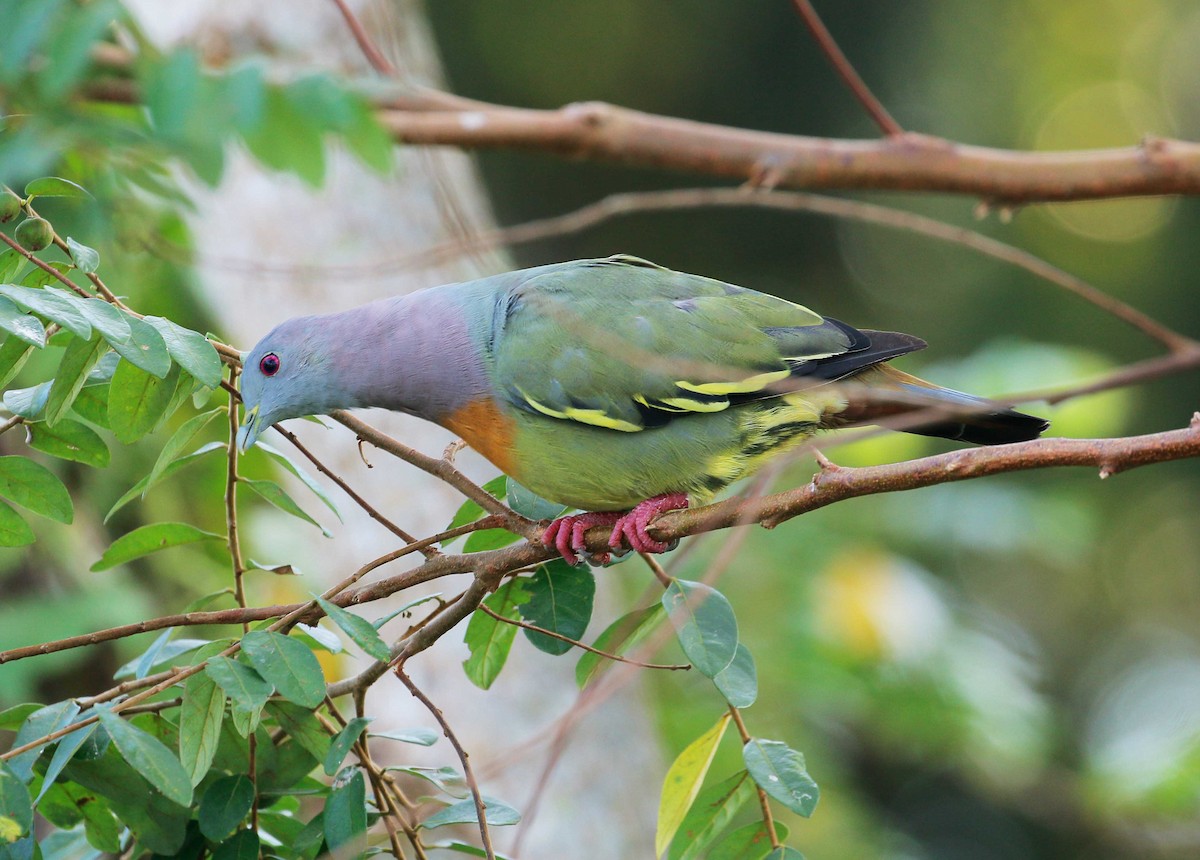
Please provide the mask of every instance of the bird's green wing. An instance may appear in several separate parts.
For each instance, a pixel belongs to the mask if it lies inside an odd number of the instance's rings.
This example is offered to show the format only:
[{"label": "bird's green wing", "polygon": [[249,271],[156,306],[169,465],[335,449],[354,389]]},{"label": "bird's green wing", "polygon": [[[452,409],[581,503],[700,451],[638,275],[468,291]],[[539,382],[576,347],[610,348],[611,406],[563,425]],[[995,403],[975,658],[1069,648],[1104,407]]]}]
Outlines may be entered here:
[{"label": "bird's green wing", "polygon": [[505,294],[497,311],[492,337],[497,387],[514,406],[551,417],[628,432],[660,425],[676,416],[725,410],[735,399],[763,391],[788,376],[799,363],[840,355],[855,347],[854,330],[829,321],[805,307],[775,297],[698,276],[678,273],[635,258],[623,256],[548,267]]}]

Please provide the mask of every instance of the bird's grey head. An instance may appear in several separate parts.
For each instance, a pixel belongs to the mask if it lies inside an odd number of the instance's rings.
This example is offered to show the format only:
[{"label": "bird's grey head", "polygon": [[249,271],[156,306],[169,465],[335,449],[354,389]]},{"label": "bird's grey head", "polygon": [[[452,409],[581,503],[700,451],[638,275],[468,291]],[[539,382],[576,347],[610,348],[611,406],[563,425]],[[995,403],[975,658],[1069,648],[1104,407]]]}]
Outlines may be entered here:
[{"label": "bird's grey head", "polygon": [[332,351],[329,346],[328,328],[319,317],[303,317],[286,321],[267,334],[244,358],[240,387],[245,415],[236,439],[241,452],[247,451],[265,429],[282,420],[325,412],[354,404],[337,402]]}]

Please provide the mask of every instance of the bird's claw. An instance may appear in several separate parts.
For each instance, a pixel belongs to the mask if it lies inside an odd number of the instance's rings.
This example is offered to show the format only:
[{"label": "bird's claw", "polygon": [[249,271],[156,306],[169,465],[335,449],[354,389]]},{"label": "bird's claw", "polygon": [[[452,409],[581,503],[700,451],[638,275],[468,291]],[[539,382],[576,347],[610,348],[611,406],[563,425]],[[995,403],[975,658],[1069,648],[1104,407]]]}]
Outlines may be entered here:
[{"label": "bird's claw", "polygon": [[634,551],[648,553],[661,553],[670,551],[678,545],[678,540],[668,541],[660,541],[649,534],[647,528],[654,519],[664,512],[688,508],[688,500],[686,494],[676,493],[652,498],[644,501],[616,521],[608,544],[614,548],[626,545]]},{"label": "bird's claw", "polygon": [[[655,497],[642,502],[628,512],[591,512],[560,517],[552,522],[542,535],[542,543],[557,550],[567,563],[574,566],[585,560],[594,565],[610,564],[614,555],[619,557],[630,551],[649,553],[661,553],[670,551],[678,545],[678,539],[667,542],[656,539],[647,532],[647,528],[654,519],[664,512],[688,508],[687,495],[675,493]],[[589,553],[586,544],[586,531],[596,525],[613,526],[609,541],[610,551]]]},{"label": "bird's claw", "polygon": [[[596,565],[608,564],[611,560],[611,552],[588,553],[586,546],[586,533],[589,528],[598,525],[613,525],[621,515],[614,512],[592,512],[561,517],[553,521],[541,536],[544,545],[555,548],[567,563],[573,566],[585,559]],[[584,559],[580,559],[580,554],[584,555]]]}]

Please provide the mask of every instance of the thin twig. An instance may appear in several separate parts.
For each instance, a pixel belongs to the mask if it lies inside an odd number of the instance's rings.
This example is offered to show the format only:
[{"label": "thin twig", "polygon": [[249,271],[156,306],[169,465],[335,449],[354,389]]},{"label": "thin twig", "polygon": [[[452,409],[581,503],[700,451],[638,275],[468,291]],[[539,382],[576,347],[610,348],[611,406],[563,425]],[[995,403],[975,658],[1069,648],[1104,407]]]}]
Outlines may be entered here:
[{"label": "thin twig", "polygon": [[404,671],[402,666],[396,666],[395,675],[430,712],[442,728],[445,735],[456,751],[464,770],[464,775],[474,800],[483,849],[488,860],[496,860],[486,819],[486,806],[469,762],[469,756],[459,741],[442,712],[414,683]]},{"label": "thin twig", "polygon": [[816,42],[836,72],[883,133],[890,136],[902,135],[904,131],[869,88],[845,55],[808,0],[793,0],[793,4]]},{"label": "thin twig", "polygon": [[[779,849],[781,845],[775,826],[768,796],[763,788],[755,782],[756,789],[765,826],[767,830],[773,849]],[[729,709],[742,740],[743,746],[752,739],[748,732],[738,708],[730,705]]]},{"label": "thin twig", "polygon": [[545,635],[567,643],[573,646],[613,661],[624,663],[646,669],[675,670],[688,670],[692,668],[690,664],[659,664],[642,662],[597,649],[582,642],[550,630],[499,614],[482,602],[478,609],[497,620],[520,628]]},{"label": "thin twig", "polygon": [[[371,505],[344,480],[316,457],[307,447],[303,445],[294,433],[277,424],[273,428],[282,435],[308,459],[313,463],[315,467],[338,485],[361,509],[387,529],[410,544],[417,543],[416,538],[395,524]],[[439,553],[430,543],[419,550],[428,558]]]},{"label": "thin twig", "polygon": [[373,42],[345,0],[333,0],[361,51],[372,67],[381,74],[391,77],[397,76],[398,71]]},{"label": "thin twig", "polygon": [[536,525],[513,511],[473,482],[446,460],[428,456],[382,432],[346,411],[338,410],[330,413],[330,417],[352,430],[358,437],[440,479],[482,507],[485,511],[502,516],[510,523],[510,530],[520,529],[516,533],[529,537],[537,532]]}]

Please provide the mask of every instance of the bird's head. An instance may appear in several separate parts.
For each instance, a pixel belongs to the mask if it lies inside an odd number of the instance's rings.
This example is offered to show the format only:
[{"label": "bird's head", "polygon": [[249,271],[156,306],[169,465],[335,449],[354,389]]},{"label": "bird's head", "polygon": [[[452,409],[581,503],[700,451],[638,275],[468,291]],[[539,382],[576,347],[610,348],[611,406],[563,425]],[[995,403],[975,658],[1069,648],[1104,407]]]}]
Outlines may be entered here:
[{"label": "bird's head", "polygon": [[331,358],[320,318],[306,317],[286,321],[268,334],[244,357],[240,386],[244,411],[243,420],[237,435],[237,447],[244,453],[253,445],[261,433],[274,424],[286,419],[321,413],[352,404],[337,402],[336,389],[330,372]]}]

